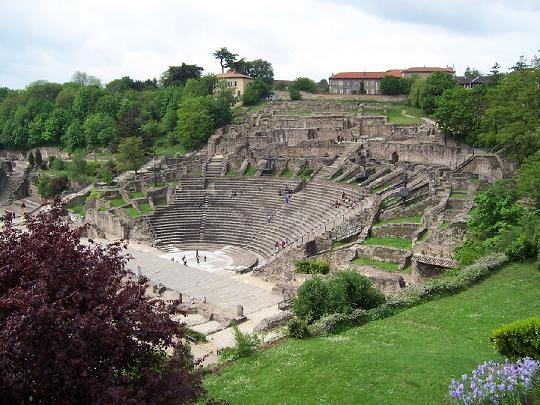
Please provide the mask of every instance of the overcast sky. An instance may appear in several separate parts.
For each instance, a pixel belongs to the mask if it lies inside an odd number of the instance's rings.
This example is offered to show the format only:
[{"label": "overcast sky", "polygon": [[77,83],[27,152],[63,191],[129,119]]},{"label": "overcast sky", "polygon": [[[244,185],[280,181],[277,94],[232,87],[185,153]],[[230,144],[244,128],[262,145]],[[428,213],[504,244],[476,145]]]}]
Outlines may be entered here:
[{"label": "overcast sky", "polygon": [[394,0],[254,0],[218,1],[146,0],[0,0],[0,87],[21,88],[30,82],[41,79],[59,82],[67,82],[75,71],[80,70],[98,77],[104,82],[127,75],[137,79],[157,78],[169,66],[183,62],[203,66],[206,73],[220,71],[219,63],[211,57],[214,50],[223,46],[248,59],[266,59],[273,64],[276,79],[293,79],[299,76],[306,76],[319,80],[339,71],[383,70],[416,66],[454,66],[460,75],[468,65],[487,73],[496,60],[506,70],[523,54],[529,59],[540,49],[540,0],[534,0]]}]

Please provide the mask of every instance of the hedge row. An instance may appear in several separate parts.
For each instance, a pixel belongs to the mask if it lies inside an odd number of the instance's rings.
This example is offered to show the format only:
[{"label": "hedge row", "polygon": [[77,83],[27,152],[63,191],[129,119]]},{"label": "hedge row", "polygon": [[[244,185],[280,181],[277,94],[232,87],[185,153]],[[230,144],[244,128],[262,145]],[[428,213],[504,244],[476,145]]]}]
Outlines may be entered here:
[{"label": "hedge row", "polygon": [[396,297],[390,299],[378,307],[367,310],[356,310],[349,314],[331,314],[323,317],[309,327],[310,335],[322,335],[336,333],[353,326],[360,326],[370,321],[385,318],[403,310],[434,299],[456,294],[479,282],[501,268],[509,260],[505,254],[497,254],[492,256],[485,257],[479,260],[474,264],[464,268],[455,276],[431,280],[422,285],[407,287]]},{"label": "hedge row", "polygon": [[540,360],[540,316],[530,318],[516,321],[505,325],[492,331],[491,336],[492,343],[496,350],[503,355],[513,360],[519,359],[525,357],[529,357]]}]

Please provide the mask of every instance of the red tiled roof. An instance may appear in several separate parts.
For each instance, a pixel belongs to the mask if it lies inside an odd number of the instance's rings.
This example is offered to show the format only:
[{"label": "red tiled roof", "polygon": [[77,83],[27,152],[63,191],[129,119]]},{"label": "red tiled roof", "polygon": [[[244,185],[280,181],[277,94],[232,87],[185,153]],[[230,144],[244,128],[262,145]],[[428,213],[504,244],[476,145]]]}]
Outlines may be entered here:
[{"label": "red tiled roof", "polygon": [[451,67],[413,67],[403,70],[404,72],[413,73],[422,73],[441,72],[446,72],[453,73],[456,71]]},{"label": "red tiled roof", "polygon": [[331,79],[380,79],[385,76],[390,76],[401,77],[401,69],[391,69],[393,70],[388,70],[384,72],[341,72],[334,75],[329,78]]},{"label": "red tiled roof", "polygon": [[249,76],[237,73],[236,71],[232,70],[228,70],[227,72],[223,73],[216,74],[216,77],[221,78],[240,78],[249,79],[253,80],[253,78]]}]

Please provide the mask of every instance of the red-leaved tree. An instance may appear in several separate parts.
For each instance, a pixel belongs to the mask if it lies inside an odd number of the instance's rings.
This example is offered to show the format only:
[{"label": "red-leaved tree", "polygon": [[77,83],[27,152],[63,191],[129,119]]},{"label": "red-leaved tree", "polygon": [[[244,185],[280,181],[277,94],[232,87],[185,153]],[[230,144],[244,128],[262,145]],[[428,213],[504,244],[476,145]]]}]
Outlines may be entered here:
[{"label": "red-leaved tree", "polygon": [[85,245],[80,243],[81,230],[72,230],[63,222],[61,204],[57,200],[50,212],[27,218],[27,231],[18,230],[12,224],[8,214],[4,222],[4,229],[0,231],[0,404],[185,404],[199,398],[205,393],[200,383],[202,378],[187,351],[180,341],[184,331],[181,325],[171,320],[169,316],[177,305],[148,299],[144,294],[149,282],[145,279],[130,278],[120,243],[103,246],[95,244]]}]

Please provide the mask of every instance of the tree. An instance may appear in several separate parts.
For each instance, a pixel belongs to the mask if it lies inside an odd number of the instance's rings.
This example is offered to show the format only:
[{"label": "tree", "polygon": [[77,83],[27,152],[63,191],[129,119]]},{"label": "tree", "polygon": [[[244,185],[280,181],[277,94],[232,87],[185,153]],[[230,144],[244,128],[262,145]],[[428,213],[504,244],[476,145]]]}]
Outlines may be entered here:
[{"label": "tree", "polygon": [[303,91],[312,93],[316,93],[318,89],[317,84],[312,80],[306,77],[299,77],[293,82],[292,87],[293,88],[297,89],[299,91]]},{"label": "tree", "polygon": [[105,164],[102,171],[102,175],[101,178],[103,182],[107,185],[110,185],[112,182],[112,174],[109,164]]},{"label": "tree", "polygon": [[28,163],[30,167],[33,167],[35,162],[34,154],[33,154],[31,150],[28,154]]},{"label": "tree", "polygon": [[445,72],[435,72],[426,79],[425,88],[420,101],[421,107],[426,113],[431,114],[434,112],[436,105],[436,97],[440,96],[445,90],[457,86],[457,84],[453,77],[449,74]]},{"label": "tree", "polygon": [[128,137],[123,140],[119,145],[118,150],[118,155],[117,159],[120,166],[123,170],[134,170],[137,175],[137,169],[144,164],[145,159],[144,156],[144,152],[142,143],[142,139],[138,137]]},{"label": "tree", "polygon": [[524,55],[521,55],[515,65],[511,67],[511,70],[515,72],[520,71],[529,67],[529,66],[526,59],[525,59]]},{"label": "tree", "polygon": [[381,80],[381,90],[382,94],[389,95],[394,95],[401,94],[402,92],[402,87],[401,83],[400,78],[393,76],[384,76]]},{"label": "tree", "polygon": [[497,85],[502,75],[500,72],[500,67],[499,63],[496,62],[492,67],[490,73],[491,73],[491,77],[490,84],[493,86]]},{"label": "tree", "polygon": [[243,104],[247,106],[255,104],[259,101],[264,99],[268,97],[272,94],[271,86],[261,79],[256,79],[248,85],[242,97]]},{"label": "tree", "polygon": [[464,73],[464,75],[466,78],[471,79],[475,78],[481,75],[481,72],[478,70],[474,68],[472,70],[468,65]]},{"label": "tree", "polygon": [[186,83],[188,79],[196,79],[200,78],[203,71],[203,68],[196,65],[188,65],[183,62],[181,66],[170,66],[162,75],[160,81],[163,87],[174,86],[182,86]]},{"label": "tree", "polygon": [[260,79],[264,80],[267,84],[272,84],[274,76],[272,65],[270,62],[260,59],[252,61],[246,61],[243,57],[242,59],[235,61],[231,66],[235,71],[242,74],[247,75],[255,79]]},{"label": "tree", "polygon": [[69,125],[65,134],[61,138],[61,144],[67,149],[71,151],[81,148],[85,146],[85,138],[84,129],[82,125],[79,120],[73,120]]},{"label": "tree", "polygon": [[481,119],[485,111],[486,105],[485,89],[484,86],[477,86],[472,89],[466,89],[460,86],[457,86],[444,91],[442,95],[436,99],[436,107],[434,117],[443,133],[454,137],[462,141],[474,141],[473,137],[480,128]]},{"label": "tree", "polygon": [[178,120],[177,125],[177,130],[178,138],[184,147],[191,149],[195,148],[205,143],[215,128],[214,122],[207,109],[207,100],[203,97],[194,97],[185,99],[181,102],[177,115]]},{"label": "tree", "polygon": [[96,77],[88,74],[84,72],[76,71],[73,75],[71,79],[71,82],[79,84],[83,86],[94,86],[101,87],[101,80]]},{"label": "tree", "polygon": [[35,154],[35,163],[38,167],[39,166],[43,163],[42,155],[41,152],[39,148],[37,148]]},{"label": "tree", "polygon": [[27,231],[22,231],[12,226],[10,214],[6,216],[4,228],[0,232],[0,309],[0,359],[0,402],[7,405],[29,403],[43,404],[110,403],[188,404],[203,396],[200,372],[196,371],[187,349],[181,343],[185,328],[170,318],[170,314],[177,310],[178,303],[167,304],[162,301],[150,299],[144,294],[149,285],[147,279],[130,276],[120,242],[107,245],[81,244],[80,239],[86,228],[71,229],[62,216],[63,210],[58,199],[50,211],[27,217]]},{"label": "tree", "polygon": [[517,188],[519,193],[522,197],[530,199],[534,204],[537,209],[540,209],[540,151],[537,151],[534,155],[530,156],[522,165],[518,170],[517,179]]},{"label": "tree", "polygon": [[318,278],[314,278],[304,282],[299,288],[297,292],[297,296],[293,304],[294,313],[300,318],[306,320],[309,324],[317,320],[327,313],[328,297],[328,286],[324,281]]},{"label": "tree", "polygon": [[289,92],[290,99],[293,101],[296,101],[301,100],[302,96],[299,90],[295,88],[291,88]]},{"label": "tree", "polygon": [[366,94],[365,84],[363,80],[361,81],[360,82],[360,87],[358,91],[358,93],[363,95]]},{"label": "tree", "polygon": [[329,89],[329,85],[327,80],[326,79],[322,79],[317,83],[318,91],[318,92],[323,93],[328,93]]},{"label": "tree", "polygon": [[87,179],[88,166],[87,162],[84,158],[84,154],[81,152],[77,152],[79,153],[74,154],[71,161],[68,165],[67,169],[69,178],[75,181],[83,182]]},{"label": "tree", "polygon": [[222,73],[224,72],[225,67],[228,67],[234,64],[238,55],[231,52],[225,47],[222,47],[214,52],[213,55],[215,59],[219,59],[220,65],[221,65]]},{"label": "tree", "polygon": [[100,113],[88,116],[83,125],[86,143],[89,148],[95,149],[101,146],[107,146],[115,139],[117,132],[115,121],[110,116]]}]

